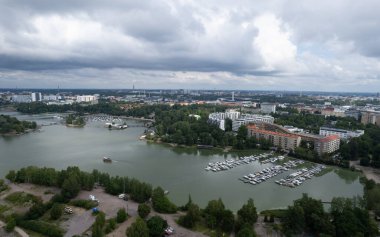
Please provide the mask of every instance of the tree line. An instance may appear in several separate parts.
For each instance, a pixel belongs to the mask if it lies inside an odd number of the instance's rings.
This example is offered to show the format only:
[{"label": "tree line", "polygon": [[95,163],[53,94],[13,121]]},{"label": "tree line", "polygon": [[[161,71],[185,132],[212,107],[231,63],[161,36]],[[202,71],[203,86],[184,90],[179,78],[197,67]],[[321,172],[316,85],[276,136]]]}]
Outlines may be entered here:
[{"label": "tree line", "polygon": [[37,126],[36,122],[25,121],[21,121],[19,120],[15,117],[13,117],[6,115],[1,114],[0,117],[0,134],[17,133],[24,133],[26,130],[31,129],[35,129],[38,127]]}]

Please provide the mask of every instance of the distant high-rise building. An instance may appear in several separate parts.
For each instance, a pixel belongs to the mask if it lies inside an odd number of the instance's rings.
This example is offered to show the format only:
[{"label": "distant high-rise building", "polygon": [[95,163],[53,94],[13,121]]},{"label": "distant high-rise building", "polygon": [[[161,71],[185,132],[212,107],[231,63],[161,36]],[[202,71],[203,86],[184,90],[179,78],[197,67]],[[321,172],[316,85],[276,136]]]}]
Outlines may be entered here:
[{"label": "distant high-rise building", "polygon": [[42,96],[41,93],[37,92],[38,93],[33,92],[32,94],[31,92],[31,98],[32,102],[37,102],[42,100]]},{"label": "distant high-rise building", "polygon": [[234,92],[232,92],[232,101],[236,101],[234,99]]}]

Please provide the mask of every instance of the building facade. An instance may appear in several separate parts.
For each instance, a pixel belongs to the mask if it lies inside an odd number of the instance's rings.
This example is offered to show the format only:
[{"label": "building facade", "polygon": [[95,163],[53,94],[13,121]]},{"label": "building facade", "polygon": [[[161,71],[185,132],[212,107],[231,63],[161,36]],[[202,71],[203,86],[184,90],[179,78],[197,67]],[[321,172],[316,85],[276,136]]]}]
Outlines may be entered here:
[{"label": "building facade", "polygon": [[274,117],[268,115],[250,114],[243,114],[239,119],[233,120],[232,125],[232,130],[237,132],[241,125],[247,125],[253,123],[268,123],[273,124],[274,122]]},{"label": "building facade", "polygon": [[320,127],[319,134],[319,135],[323,136],[338,135],[341,140],[345,140],[350,139],[354,137],[358,137],[364,135],[364,130],[360,130],[352,131],[340,129],[327,127]]},{"label": "building facade", "polygon": [[260,108],[261,113],[268,114],[272,113],[276,113],[276,104],[271,103],[267,103],[263,102],[265,103],[261,103],[261,110]]},{"label": "building facade", "polygon": [[84,95],[80,96],[77,96],[76,98],[76,102],[80,103],[83,102],[92,102],[97,101],[97,97],[92,95]]},{"label": "building facade", "polygon": [[378,126],[380,126],[380,111],[362,111],[361,114],[361,123],[365,124],[374,124]]},{"label": "building facade", "polygon": [[34,102],[42,101],[42,94],[38,92],[34,92],[32,93],[31,94],[31,101]]},{"label": "building facade", "polygon": [[319,139],[315,140],[314,145],[314,149],[320,156],[324,153],[329,153],[327,154],[334,152],[338,150],[340,145],[340,139],[338,135],[330,135]]},{"label": "building facade", "polygon": [[265,139],[269,141],[275,146],[285,150],[293,150],[299,146],[301,141],[301,137],[294,134],[290,134],[278,132],[271,131],[258,128],[256,125],[249,125],[247,126],[248,130],[248,136],[250,137],[254,137],[258,140],[261,139]]}]

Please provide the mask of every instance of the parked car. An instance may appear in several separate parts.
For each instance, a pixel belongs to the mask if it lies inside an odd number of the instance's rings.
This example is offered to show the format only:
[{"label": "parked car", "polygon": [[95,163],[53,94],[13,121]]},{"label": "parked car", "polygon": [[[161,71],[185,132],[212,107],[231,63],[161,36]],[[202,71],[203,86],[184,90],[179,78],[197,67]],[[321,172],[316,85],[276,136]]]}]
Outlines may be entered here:
[{"label": "parked car", "polygon": [[174,229],[172,227],[168,226],[165,230],[165,234],[168,235],[170,235],[174,233]]},{"label": "parked car", "polygon": [[64,212],[68,214],[72,214],[73,212],[72,208],[70,207],[65,207],[64,210]]}]

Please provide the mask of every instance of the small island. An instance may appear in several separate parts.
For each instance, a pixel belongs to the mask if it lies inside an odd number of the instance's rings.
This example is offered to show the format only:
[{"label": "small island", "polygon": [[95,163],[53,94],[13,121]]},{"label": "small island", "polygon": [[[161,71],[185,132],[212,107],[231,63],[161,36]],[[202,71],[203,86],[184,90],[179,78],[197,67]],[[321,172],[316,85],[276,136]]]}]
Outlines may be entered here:
[{"label": "small island", "polygon": [[86,124],[84,119],[83,118],[83,117],[76,115],[71,114],[66,117],[66,126],[71,127],[82,127],[86,125],[84,124]]},{"label": "small island", "polygon": [[6,115],[1,114],[0,117],[0,135],[17,135],[25,133],[31,130],[36,130],[37,126],[36,122],[25,121],[21,121],[19,120],[15,117],[13,117]]}]

